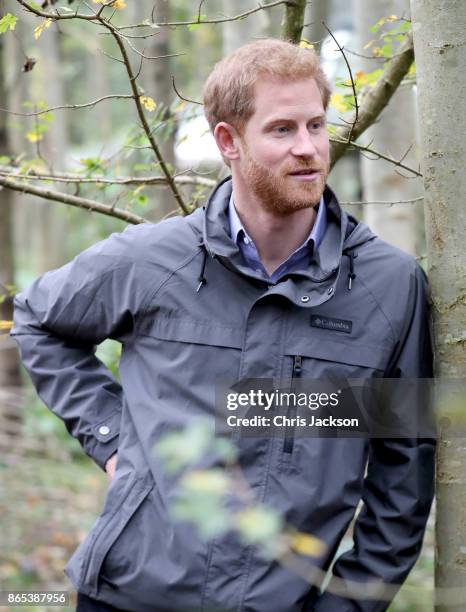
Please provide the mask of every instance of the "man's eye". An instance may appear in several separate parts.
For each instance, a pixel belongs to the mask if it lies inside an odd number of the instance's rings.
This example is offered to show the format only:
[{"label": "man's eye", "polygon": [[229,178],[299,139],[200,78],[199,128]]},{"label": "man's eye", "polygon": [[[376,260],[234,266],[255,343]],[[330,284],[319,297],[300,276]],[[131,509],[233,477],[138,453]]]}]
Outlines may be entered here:
[{"label": "man's eye", "polygon": [[313,122],[311,125],[313,130],[317,130],[323,127],[323,122],[321,121],[317,121],[319,122]]},{"label": "man's eye", "polygon": [[289,130],[290,129],[286,126],[276,126],[274,129],[274,131],[280,134],[283,134],[288,132]]}]

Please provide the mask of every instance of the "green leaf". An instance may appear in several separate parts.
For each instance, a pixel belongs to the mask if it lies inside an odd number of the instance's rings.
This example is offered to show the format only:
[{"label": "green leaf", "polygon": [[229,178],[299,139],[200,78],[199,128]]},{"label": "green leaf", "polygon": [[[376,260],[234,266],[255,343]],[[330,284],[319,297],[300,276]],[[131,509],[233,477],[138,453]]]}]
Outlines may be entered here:
[{"label": "green leaf", "polygon": [[6,13],[0,20],[0,34],[2,34],[8,31],[8,30],[13,31],[15,28],[16,24],[18,20],[18,17],[10,13]]},{"label": "green leaf", "polygon": [[53,113],[49,112],[45,113],[44,112],[41,116],[40,114],[40,119],[43,121],[50,122],[54,120],[54,116]]},{"label": "green leaf", "polygon": [[381,50],[384,57],[389,57],[392,55],[393,49],[393,45],[391,44],[386,44],[382,46]]},{"label": "green leaf", "polygon": [[377,21],[376,24],[375,24],[369,28],[370,31],[374,33],[378,31],[384,24],[387,18],[383,17]]},{"label": "green leaf", "polygon": [[11,158],[8,156],[3,155],[1,156],[0,157],[0,165],[9,165],[11,161]]},{"label": "green leaf", "polygon": [[79,161],[85,168],[89,173],[98,172],[105,175],[105,169],[102,163],[101,158],[97,157],[90,157],[88,158],[81,158]]}]

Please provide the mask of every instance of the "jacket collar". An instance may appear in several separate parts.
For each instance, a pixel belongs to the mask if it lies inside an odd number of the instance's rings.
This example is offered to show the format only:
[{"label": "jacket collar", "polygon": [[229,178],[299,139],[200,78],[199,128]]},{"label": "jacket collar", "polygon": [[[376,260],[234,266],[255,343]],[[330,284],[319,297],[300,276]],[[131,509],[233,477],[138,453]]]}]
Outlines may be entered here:
[{"label": "jacket collar", "polygon": [[[232,184],[231,177],[227,177],[214,190],[206,206],[203,227],[203,242],[210,255],[222,258],[223,262],[228,261],[228,267],[234,267],[242,273],[259,280],[264,281],[262,277],[246,266],[237,245],[231,238],[228,216],[228,207],[232,190]],[[331,276],[338,270],[346,236],[357,226],[357,221],[348,215],[341,208],[333,191],[327,186],[324,192],[323,196],[327,211],[328,222],[326,232],[318,249],[314,255],[308,268],[295,273],[314,281],[320,282]],[[368,238],[367,232],[363,232],[364,240]]]}]

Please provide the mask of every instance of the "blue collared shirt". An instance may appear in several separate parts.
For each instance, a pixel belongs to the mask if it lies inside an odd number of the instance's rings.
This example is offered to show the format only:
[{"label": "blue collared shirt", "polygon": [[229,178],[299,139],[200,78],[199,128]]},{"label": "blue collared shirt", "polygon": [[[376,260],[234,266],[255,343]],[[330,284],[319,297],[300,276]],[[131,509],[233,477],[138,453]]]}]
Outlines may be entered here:
[{"label": "blue collared shirt", "polygon": [[252,269],[275,282],[283,275],[291,272],[295,270],[307,267],[311,257],[321,242],[326,230],[327,224],[327,219],[326,208],[322,197],[318,206],[317,216],[311,232],[303,244],[299,247],[269,276],[260,259],[258,251],[251,238],[247,233],[239,217],[235,207],[232,194],[230,198],[228,212],[230,227],[230,235],[233,240],[238,246],[243,257],[247,265]]}]

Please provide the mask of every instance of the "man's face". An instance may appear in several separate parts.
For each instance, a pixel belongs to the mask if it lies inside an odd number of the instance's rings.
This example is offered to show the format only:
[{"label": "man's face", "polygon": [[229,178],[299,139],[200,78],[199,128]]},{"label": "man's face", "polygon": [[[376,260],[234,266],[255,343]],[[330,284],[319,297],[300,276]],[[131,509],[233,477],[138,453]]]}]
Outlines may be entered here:
[{"label": "man's face", "polygon": [[312,206],[319,202],[324,189],[329,168],[329,144],[321,95],[314,79],[304,79],[291,82],[264,79],[257,82],[255,88],[254,113],[244,127],[240,140],[239,177],[245,189],[266,209],[283,215]]}]

